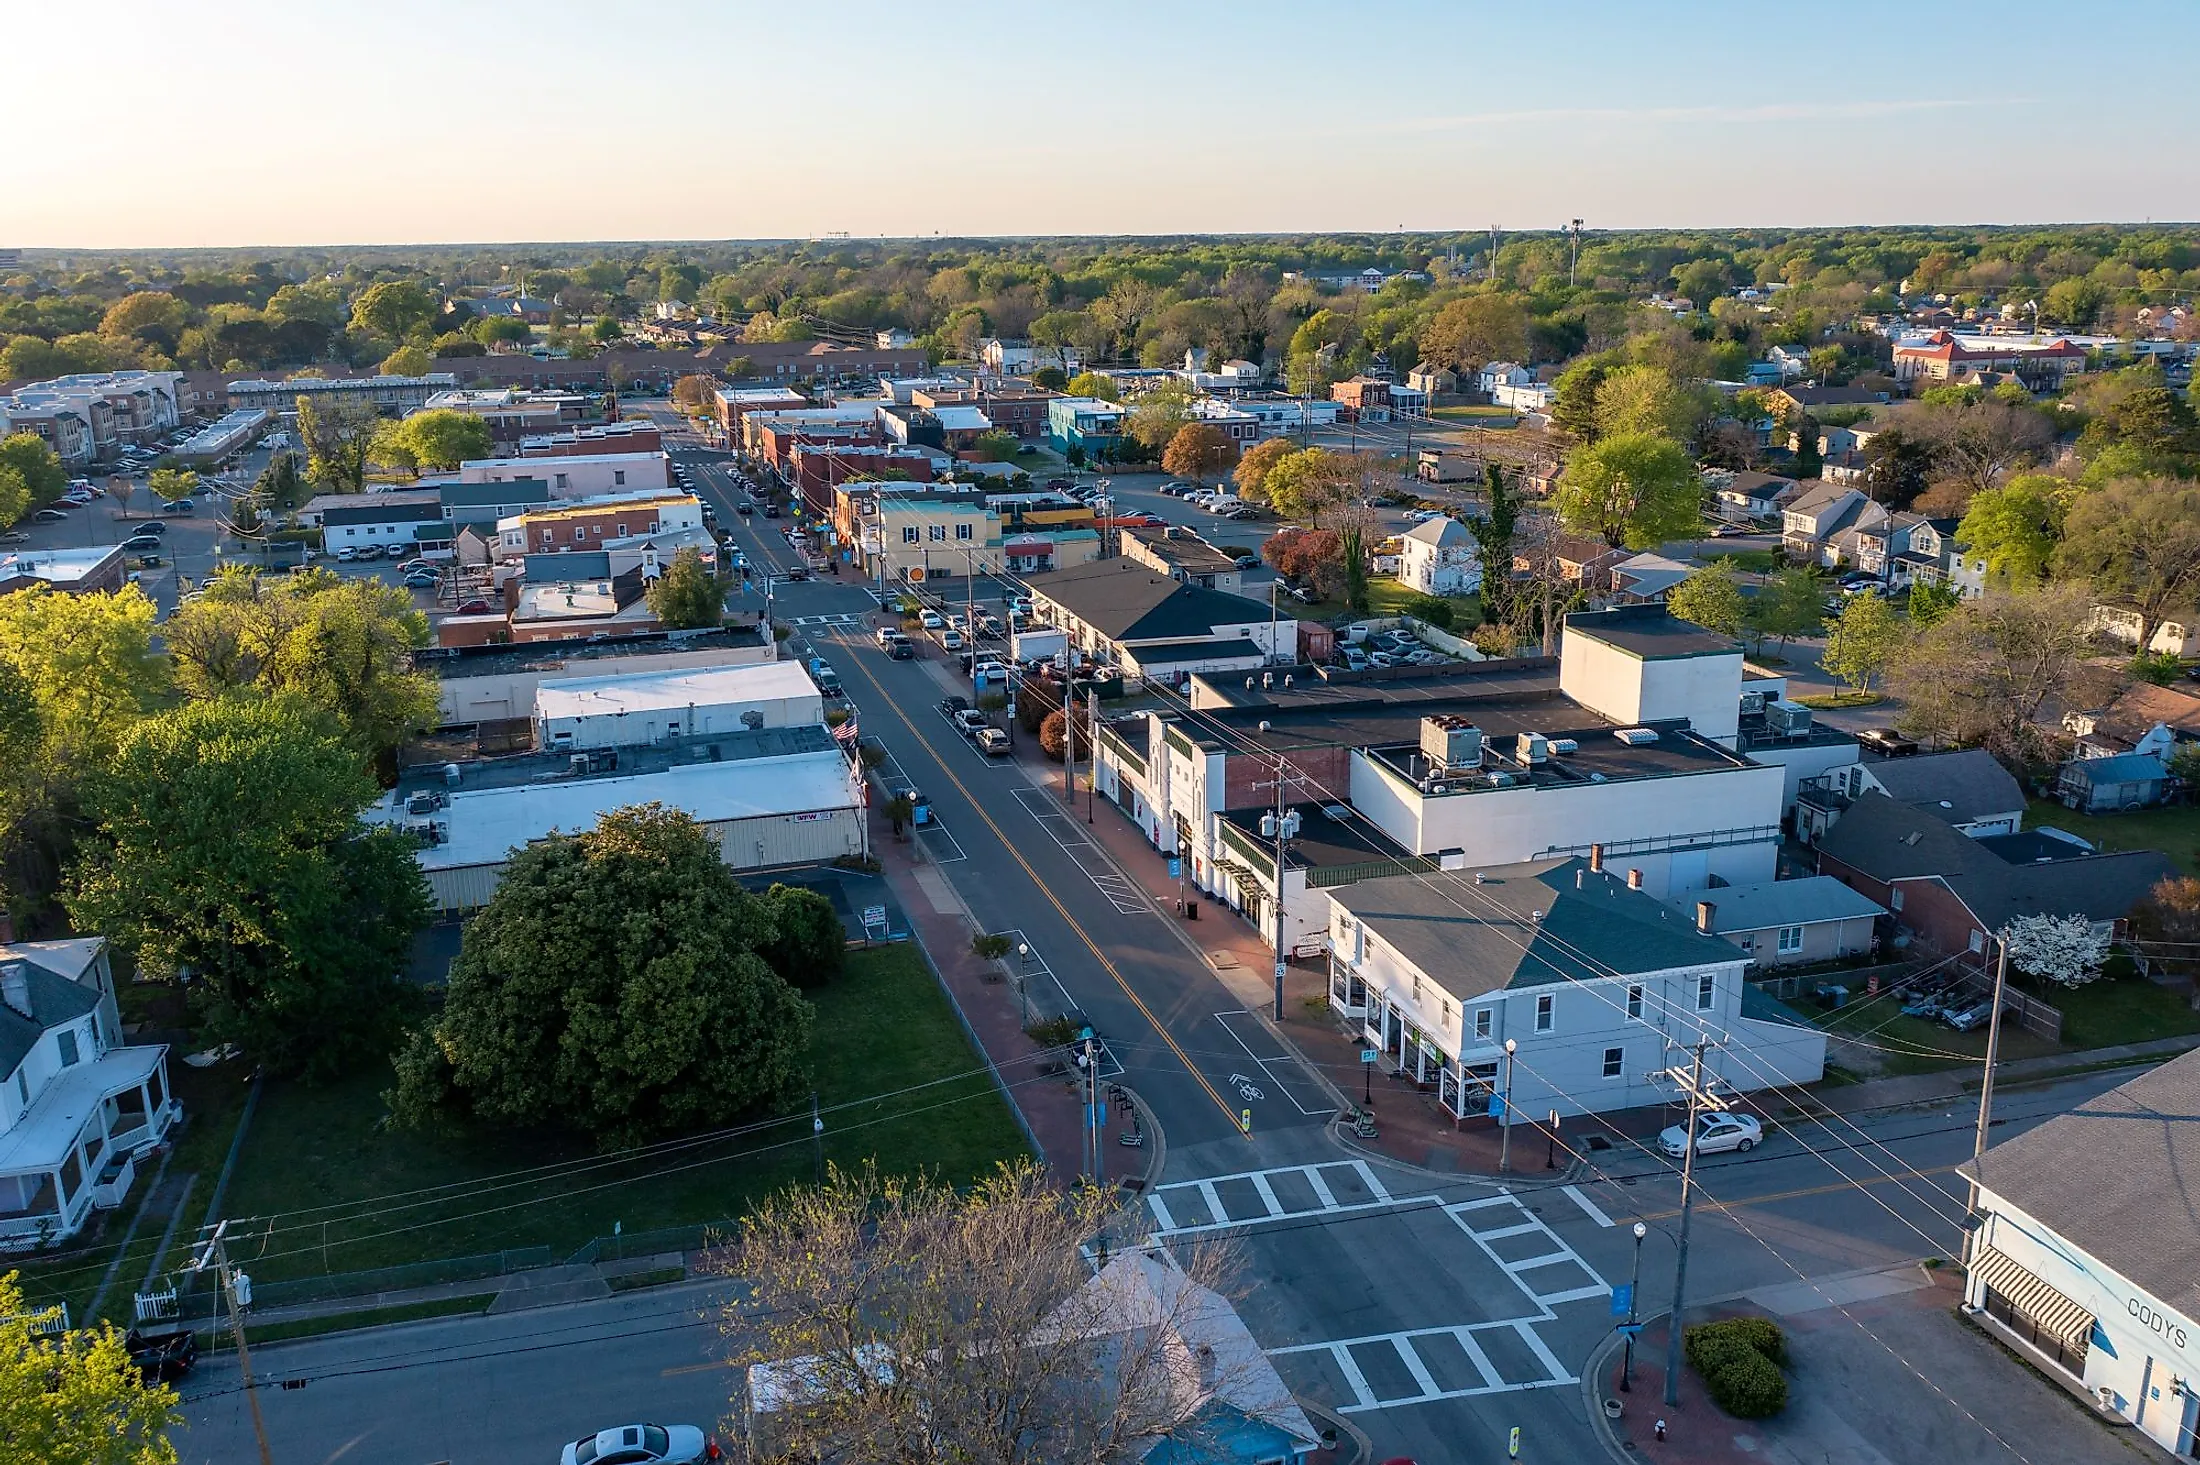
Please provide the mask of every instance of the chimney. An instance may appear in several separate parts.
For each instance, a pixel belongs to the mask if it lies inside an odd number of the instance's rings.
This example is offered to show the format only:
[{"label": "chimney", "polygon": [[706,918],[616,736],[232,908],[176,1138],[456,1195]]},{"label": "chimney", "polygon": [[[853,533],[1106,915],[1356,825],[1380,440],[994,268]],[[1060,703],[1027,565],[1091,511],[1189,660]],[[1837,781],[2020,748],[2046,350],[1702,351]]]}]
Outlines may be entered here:
[{"label": "chimney", "polygon": [[1219,1382],[1219,1370],[1217,1358],[1212,1346],[1202,1344],[1198,1350],[1198,1358],[1200,1385],[1203,1390],[1213,1390]]},{"label": "chimney", "polygon": [[1593,843],[1590,847],[1588,868],[1591,872],[1602,873],[1604,865],[1604,846],[1600,843]]},{"label": "chimney", "polygon": [[1707,935],[1712,934],[1716,905],[1707,901],[1698,901],[1696,905],[1696,928],[1698,932]]},{"label": "chimney", "polygon": [[1638,868],[1630,868],[1627,872],[1626,881],[1629,889],[1638,891],[1643,888],[1643,872]]},{"label": "chimney", "polygon": [[29,962],[18,959],[0,962],[0,1002],[27,1019],[35,1020],[28,988]]}]

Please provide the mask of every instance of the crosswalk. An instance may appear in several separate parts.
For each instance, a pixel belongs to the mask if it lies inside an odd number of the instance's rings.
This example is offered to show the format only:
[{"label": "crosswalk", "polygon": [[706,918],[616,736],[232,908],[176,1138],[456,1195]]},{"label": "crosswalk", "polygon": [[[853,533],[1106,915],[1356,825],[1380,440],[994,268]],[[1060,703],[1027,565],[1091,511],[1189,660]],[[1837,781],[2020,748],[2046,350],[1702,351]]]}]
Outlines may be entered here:
[{"label": "crosswalk", "polygon": [[1267,1350],[1287,1372],[1307,1379],[1306,1371],[1291,1366],[1292,1358],[1325,1365],[1353,1398],[1337,1408],[1346,1415],[1393,1407],[1578,1384],[1580,1378],[1568,1371],[1537,1332],[1538,1319],[1518,1319],[1388,1333]]},{"label": "crosswalk", "polygon": [[1276,1221],[1317,1218],[1431,1203],[1438,1198],[1430,1195],[1394,1196],[1366,1161],[1350,1160],[1271,1168],[1161,1185],[1148,1192],[1147,1203],[1157,1224],[1156,1237],[1195,1235]]},{"label": "crosswalk", "polygon": [[831,613],[791,617],[789,623],[795,626],[806,628],[838,628],[864,625],[866,616],[854,613]]},{"label": "crosswalk", "polygon": [[1511,1192],[1501,1192],[1495,1196],[1445,1205],[1445,1214],[1541,1309],[1610,1295],[1610,1287],[1588,1263]]}]

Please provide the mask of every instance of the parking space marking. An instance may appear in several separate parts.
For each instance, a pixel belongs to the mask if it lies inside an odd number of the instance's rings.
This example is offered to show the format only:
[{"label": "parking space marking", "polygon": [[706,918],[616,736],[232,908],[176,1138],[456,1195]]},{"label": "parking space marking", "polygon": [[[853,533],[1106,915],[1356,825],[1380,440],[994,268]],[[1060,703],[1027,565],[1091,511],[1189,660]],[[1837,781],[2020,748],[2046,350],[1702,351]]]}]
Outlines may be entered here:
[{"label": "parking space marking", "polygon": [[[1300,1354],[1328,1354],[1354,1393],[1354,1401],[1337,1409],[1343,1415],[1394,1407],[1579,1384],[1579,1377],[1569,1374],[1536,1330],[1536,1317],[1458,1326],[1420,1329],[1323,1342],[1294,1345],[1266,1350],[1271,1359]],[[1484,1380],[1479,1386],[1451,1389],[1440,1388],[1415,1343],[1440,1338],[1453,1340]],[[1387,1397],[1376,1394],[1352,1354],[1353,1349],[1389,1346],[1413,1380],[1418,1392]],[[1506,1332],[1518,1336],[1544,1372],[1537,1376],[1507,1380],[1474,1338],[1474,1334]]]},{"label": "parking space marking", "polygon": [[[1415,1206],[1440,1201],[1438,1195],[1393,1196],[1365,1161],[1352,1160],[1279,1167],[1168,1183],[1154,1188],[1148,1197],[1159,1225],[1156,1237],[1202,1234],[1282,1220],[1296,1220]],[[1236,1180],[1249,1183],[1264,1210],[1260,1215],[1233,1216],[1223,1203],[1217,1187]],[[1196,1193],[1209,1219],[1191,1224],[1178,1220],[1176,1208],[1161,1198],[1165,1192]],[[1273,1181],[1280,1176],[1302,1181],[1318,1202],[1313,1207],[1291,1208],[1277,1195]],[[1331,1177],[1341,1185],[1356,1185],[1373,1199],[1339,1201]]]},{"label": "parking space marking", "polygon": [[1073,817],[1044,790],[1029,788],[1011,790],[1019,803],[1042,827],[1070,859],[1089,878],[1118,914],[1155,914],[1154,908],[1141,888],[1117,872],[1096,843],[1081,834]]},{"label": "parking space marking", "polygon": [[936,865],[968,860],[967,852],[934,814],[930,822],[915,831],[918,835],[931,837],[928,842],[935,846],[941,846],[953,850],[952,854],[933,852],[929,856]]},{"label": "parking space marking", "polygon": [[1560,1191],[1571,1200],[1592,1220],[1600,1227],[1609,1229],[1615,1226],[1615,1222],[1575,1185],[1562,1186]]}]

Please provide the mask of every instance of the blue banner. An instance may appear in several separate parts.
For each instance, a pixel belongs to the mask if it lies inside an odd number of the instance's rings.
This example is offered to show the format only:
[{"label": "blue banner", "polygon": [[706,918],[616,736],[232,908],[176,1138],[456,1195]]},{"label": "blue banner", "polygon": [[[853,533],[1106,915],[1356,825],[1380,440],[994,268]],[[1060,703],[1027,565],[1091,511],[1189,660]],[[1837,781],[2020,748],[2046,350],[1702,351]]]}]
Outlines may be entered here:
[{"label": "blue banner", "polygon": [[1487,1107],[1488,1116],[1494,1118],[1502,1118],[1505,1114],[1505,1100],[1501,1094],[1493,1092],[1489,1097]]},{"label": "blue banner", "polygon": [[1612,1316],[1622,1318],[1628,1316],[1633,1307],[1633,1283],[1627,1284],[1615,1284],[1611,1289],[1610,1310]]}]

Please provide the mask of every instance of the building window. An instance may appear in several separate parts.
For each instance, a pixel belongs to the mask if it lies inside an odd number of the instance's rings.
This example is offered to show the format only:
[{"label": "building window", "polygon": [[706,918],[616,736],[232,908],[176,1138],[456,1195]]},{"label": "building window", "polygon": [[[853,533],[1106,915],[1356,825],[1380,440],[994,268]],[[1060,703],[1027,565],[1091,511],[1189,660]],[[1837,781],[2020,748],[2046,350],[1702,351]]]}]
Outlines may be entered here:
[{"label": "building window", "polygon": [[79,1061],[80,1055],[77,1035],[73,1029],[63,1029],[56,1033],[61,1066],[65,1068],[73,1066]]},{"label": "building window", "polygon": [[945,525],[934,524],[926,526],[928,532],[927,536],[930,541],[943,543],[946,539]]},{"label": "building window", "polygon": [[1485,1007],[1476,1009],[1474,1016],[1474,1035],[1479,1040],[1487,1040],[1491,1038],[1493,1030],[1493,1014],[1492,1009]]},{"label": "building window", "polygon": [[1623,1075],[1624,1049],[1619,1047],[1611,1047],[1604,1050],[1602,1066],[1602,1076],[1607,1079],[1616,1079]]},{"label": "building window", "polygon": [[955,539],[962,541],[968,541],[973,538],[972,525],[965,523],[955,525]]},{"label": "building window", "polygon": [[1411,994],[1413,1002],[1418,1006],[1422,1000],[1422,980],[1419,974],[1415,974],[1411,981]]},{"label": "building window", "polygon": [[920,533],[917,526],[905,526],[902,531],[902,536],[904,544],[914,544],[920,542]]},{"label": "building window", "polygon": [[1627,988],[1626,1015],[1631,1020],[1639,1020],[1643,1014],[1644,987],[1640,984],[1632,984]]},{"label": "building window", "polygon": [[564,473],[557,473],[555,476],[555,483],[557,488],[562,489],[569,487],[568,475]]},{"label": "building window", "polygon": [[1802,951],[1804,927],[1797,925],[1779,928],[1777,943],[1777,951],[1783,955]]},{"label": "building window", "polygon": [[1697,986],[1696,1006],[1699,1011],[1710,1011],[1714,1008],[1716,992],[1716,977],[1713,973],[1699,976]]},{"label": "building window", "polygon": [[1889,905],[1891,910],[1899,912],[1904,908],[1904,888],[1897,885],[1890,887]]},{"label": "building window", "polygon": [[614,470],[614,478],[615,486],[623,486],[626,481],[626,475],[625,470]]},{"label": "building window", "polygon": [[1973,953],[1981,953],[1984,948],[1984,937],[1981,931],[1974,929],[1969,933],[1968,944],[1968,950]]},{"label": "building window", "polygon": [[1536,1000],[1534,1026],[1536,1033],[1552,1032],[1554,1019],[1555,999],[1552,995],[1539,995]]}]

